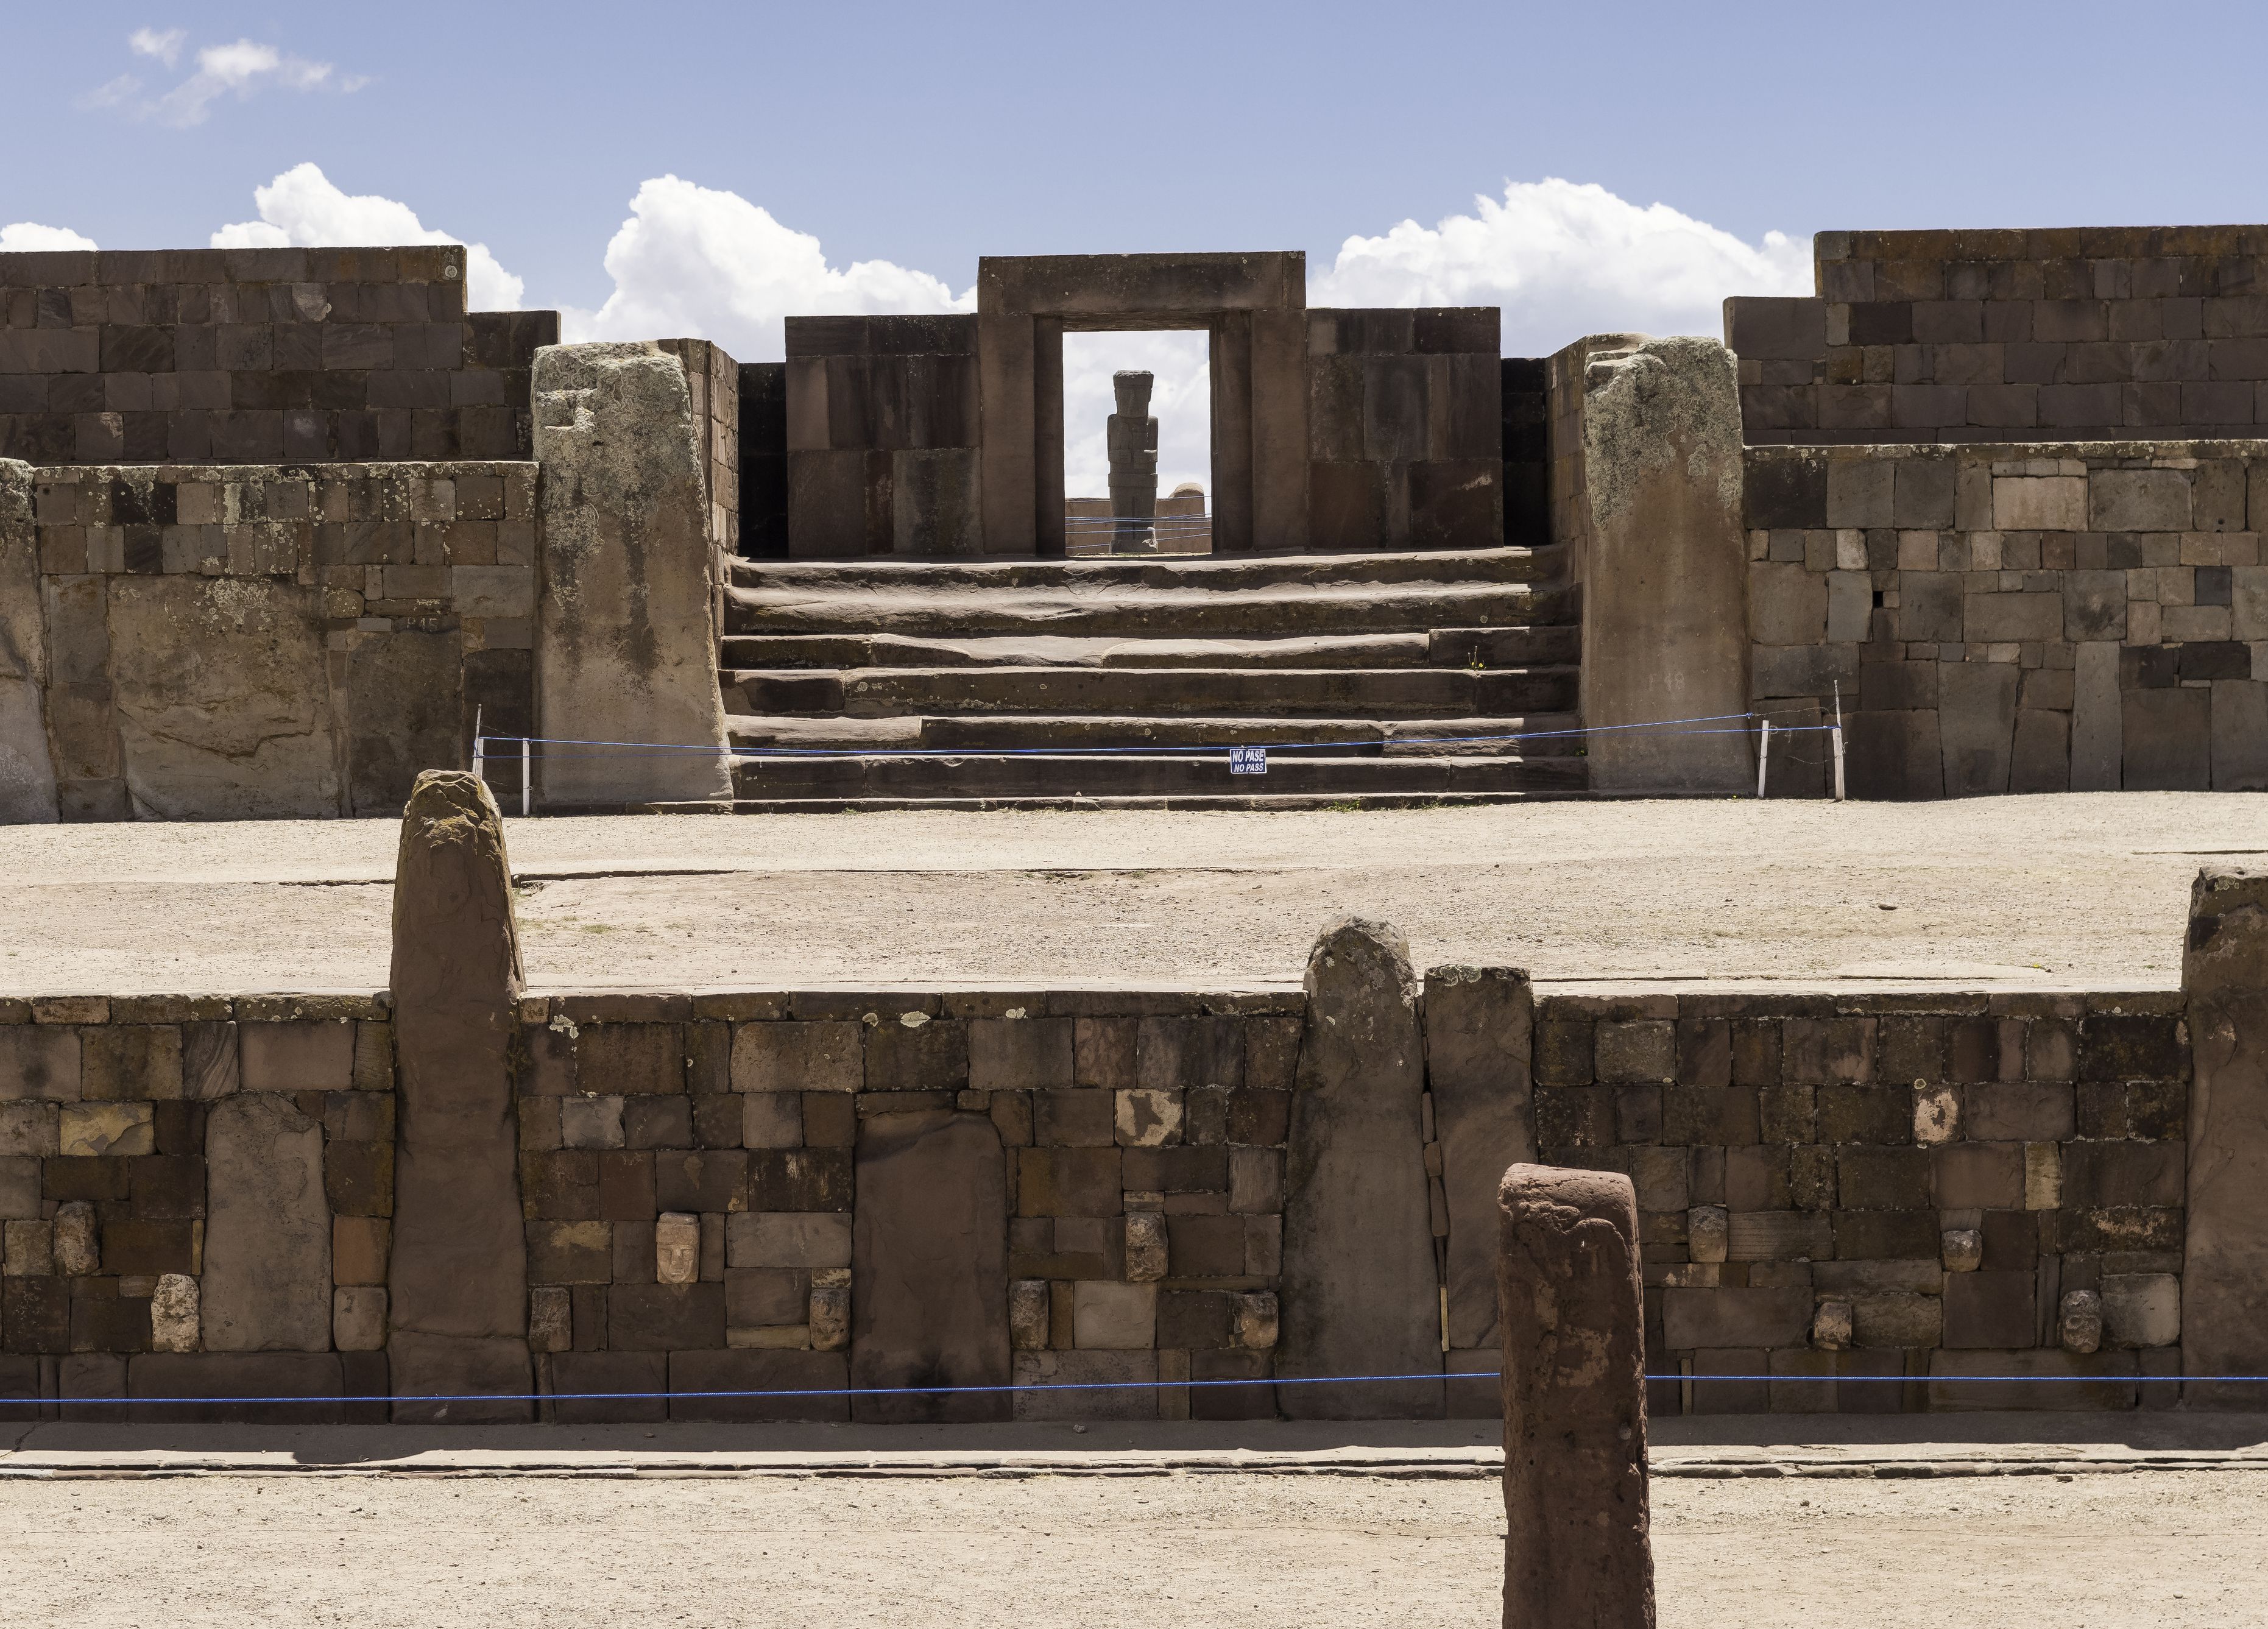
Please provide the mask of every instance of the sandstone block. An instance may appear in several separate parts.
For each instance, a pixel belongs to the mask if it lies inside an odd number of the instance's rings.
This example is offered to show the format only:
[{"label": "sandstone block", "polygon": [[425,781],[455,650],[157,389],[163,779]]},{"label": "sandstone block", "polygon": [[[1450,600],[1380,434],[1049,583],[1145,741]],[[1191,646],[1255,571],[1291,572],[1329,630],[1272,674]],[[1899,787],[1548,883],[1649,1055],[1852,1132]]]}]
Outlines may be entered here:
[{"label": "sandstone block", "polygon": [[22,1220],[7,1221],[0,1235],[4,1238],[4,1274],[10,1278],[48,1277],[55,1273],[54,1228],[50,1221]]},{"label": "sandstone block", "polygon": [[853,1255],[852,1219],[849,1213],[740,1213],[726,1217],[726,1261],[731,1267],[790,1269],[805,1272],[851,1266]]},{"label": "sandstone block", "polygon": [[719,584],[709,529],[703,460],[683,365],[648,343],[543,347],[534,359],[535,456],[542,469],[535,661],[540,733],[554,739],[648,741],[696,749],[659,754],[628,752],[546,762],[542,796],[550,806],[616,807],[641,801],[718,800],[731,796],[722,698],[716,675],[711,600]]},{"label": "sandstone block", "polygon": [[1012,1412],[1017,1419],[1110,1421],[1158,1419],[1158,1353],[1149,1351],[1022,1351],[1014,1354],[1014,1384],[1041,1389],[1015,1392]]},{"label": "sandstone block", "polygon": [[2160,1347],[2172,1345],[2181,1338],[2181,1280],[2172,1273],[2105,1273],[2100,1291],[2104,1333],[2110,1345],[2124,1347]]},{"label": "sandstone block", "polygon": [[[929,1110],[876,1116],[863,1121],[858,1151],[852,1266],[859,1291],[852,1308],[851,1372],[856,1387],[1001,1386],[1009,1378],[1011,1345],[1007,1315],[1006,1180],[1002,1146],[990,1118],[978,1114]],[[1005,1393],[964,1390],[865,1397],[853,1400],[854,1418],[878,1422],[997,1419],[1011,1412]]]},{"label": "sandstone block", "polygon": [[1109,1350],[1146,1349],[1154,1344],[1158,1292],[1153,1285],[1087,1280],[1075,1286],[1074,1337],[1079,1348]]},{"label": "sandstone block", "polygon": [[327,1351],[331,1347],[330,1213],[323,1186],[323,1135],[320,1123],[299,1112],[289,1095],[242,1092],[218,1102],[210,1112],[206,1138],[208,1211],[201,1291],[204,1345],[212,1352]]},{"label": "sandstone block", "polygon": [[538,1286],[530,1290],[529,1338],[531,1351],[537,1353],[557,1353],[572,1349],[571,1296],[566,1286]]},{"label": "sandstone block", "polygon": [[341,1286],[333,1291],[332,1330],[334,1345],[341,1352],[376,1352],[385,1347],[387,1329],[387,1293],[383,1287],[368,1286]]},{"label": "sandstone block", "polygon": [[154,1152],[152,1107],[148,1102],[64,1103],[60,1113],[59,1135],[63,1155],[89,1157],[146,1155]]},{"label": "sandstone block", "polygon": [[735,1026],[732,1055],[732,1085],[741,1092],[858,1092],[865,1081],[864,1036],[857,1022],[829,1021],[771,1021]]},{"label": "sandstone block", "polygon": [[1115,1095],[1115,1128],[1116,1143],[1123,1146],[1158,1147],[1181,1141],[1184,1110],[1182,1095],[1177,1091],[1138,1088],[1118,1091]]},{"label": "sandstone block", "polygon": [[[1892,1290],[1888,1292],[1852,1296],[1851,1302],[1854,1343],[1862,1348],[1910,1348],[1934,1345],[1940,1340],[1944,1325],[1944,1306],[1939,1294]],[[1926,1280],[1933,1290],[1942,1282],[1933,1263],[1926,1264],[1931,1269]]]},{"label": "sandstone block", "polygon": [[842,1394],[850,1382],[846,1360],[840,1352],[742,1349],[676,1351],[667,1355],[668,1413],[671,1419],[745,1423],[802,1420],[844,1420],[850,1417],[850,1399]]},{"label": "sandstone block", "polygon": [[1663,1337],[1669,1349],[1797,1346],[1805,1343],[1813,1308],[1812,1293],[1801,1288],[1764,1289],[1723,1287],[1716,1288],[1672,1288],[1662,1291]]},{"label": "sandstone block", "polygon": [[[1497,1189],[1505,1169],[1535,1156],[1530,1059],[1534,1021],[1532,990],[1523,969],[1502,968],[1440,967],[1426,974],[1423,1003],[1427,1084],[1432,1098],[1449,1226],[1447,1252],[1448,1319],[1452,1345],[1478,1348],[1497,1345],[1496,1272]],[[1272,1204],[1240,1205],[1235,1198],[1238,1155],[1232,1155],[1232,1209],[1274,1210]]]}]

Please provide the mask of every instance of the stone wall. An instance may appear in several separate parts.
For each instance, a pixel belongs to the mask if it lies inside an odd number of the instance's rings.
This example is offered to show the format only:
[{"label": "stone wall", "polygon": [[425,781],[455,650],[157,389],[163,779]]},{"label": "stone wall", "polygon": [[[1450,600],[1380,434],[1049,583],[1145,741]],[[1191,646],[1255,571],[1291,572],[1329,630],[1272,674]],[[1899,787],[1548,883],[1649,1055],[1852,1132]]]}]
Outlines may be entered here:
[{"label": "stone wall", "polygon": [[4,601],[27,620],[36,602],[45,657],[44,718],[56,813],[65,819],[303,817],[397,811],[419,769],[467,762],[475,711],[492,733],[529,729],[535,468],[528,463],[9,468],[31,490],[37,581]]},{"label": "stone wall", "polygon": [[846,557],[862,555],[972,556],[983,552],[976,316],[790,317],[786,323],[785,414],[789,539],[798,557]]},{"label": "stone wall", "polygon": [[2268,421],[2268,297],[2258,291],[2268,229],[2260,226],[1818,233],[1815,239],[1815,299],[1727,300],[1726,340],[1742,359],[1742,406],[1749,440],[1757,444],[2253,438]]},{"label": "stone wall", "polygon": [[[1290,1125],[1306,999],[1292,991],[547,994],[522,1000],[514,1056],[531,1345],[544,1419],[850,1418],[845,1397],[702,1397],[695,1392],[916,1388],[910,1398],[855,1404],[859,1418],[1237,1418],[1274,1416]],[[1519,977],[1447,969],[1425,982],[1432,1234],[1447,1246],[1454,1375],[1492,1368],[1486,1279],[1488,1170],[1518,1156],[1630,1175],[1642,1214],[1648,1353],[1654,1413],[2137,1407],[2170,1402],[2182,1331],[2191,1041],[2182,993],[1540,996],[1530,1033]],[[0,999],[0,1408],[70,1397],[387,1395],[387,1265],[395,1213],[394,1010],[382,995]],[[267,1405],[260,1418],[385,1418],[385,1405]],[[1493,1386],[1460,1379],[1447,1392],[1453,1415],[1493,1412]],[[924,1383],[1099,1387],[952,1398]],[[2073,1377],[2051,1388],[1966,1383],[1973,1375]],[[132,1418],[245,1416],[224,1403]],[[1486,986],[1507,1000],[1456,1009],[1451,998]]]},{"label": "stone wall", "polygon": [[[2021,1407],[2170,1406],[2178,1388],[2137,1386],[2137,1377],[2178,1375],[2191,1048],[2179,993],[1828,998],[1707,995],[1545,999],[1536,1010],[1535,1134],[1543,1162],[1623,1171],[1636,1183],[1644,1242],[1648,1374],[1692,1376],[1652,1386],[1651,1412],[1846,1412]],[[2027,1388],[1949,1383],[1954,1375],[2100,1376],[2102,1384]]]},{"label": "stone wall", "polygon": [[[1840,684],[1851,795],[1873,799],[2123,789],[2268,790],[2268,576],[2257,530],[2268,522],[2268,446],[2257,442],[2168,442],[1968,447],[1750,448],[1745,492],[1755,707],[1782,723],[1816,724]],[[1774,771],[1773,792],[1818,795],[1825,783],[1820,738],[1797,736]]]},{"label": "stone wall", "polygon": [[[1130,1389],[1016,1394],[1015,1418],[1202,1418],[1274,1413],[1269,1388],[1155,1388],[1152,1382],[1269,1378],[1280,1265],[1283,1146],[1300,1025],[1299,996],[1030,995],[873,996],[816,994],[549,998],[524,1003],[521,1030],[532,1067],[520,1095],[521,1186],[527,1219],[532,1338],[545,1391],[843,1388],[852,1372],[853,1322],[884,1311],[852,1303],[889,1277],[882,1219],[907,1206],[936,1226],[957,1168],[922,1152],[894,1153],[882,1191],[860,1168],[879,1141],[950,1128],[995,1151],[1005,1212],[982,1225],[1005,1235],[1005,1265],[979,1295],[994,1305],[939,1308],[924,1365],[861,1376],[857,1384],[913,1384],[938,1368],[1012,1373],[1017,1383],[1128,1384]],[[849,1417],[848,1401],[655,1399],[628,1406],[630,1418]],[[560,1419],[623,1417],[625,1404],[561,1401],[549,1410]],[[985,1400],[987,1418],[1012,1412],[1005,1395]]]},{"label": "stone wall", "polygon": [[387,1270],[394,1202],[394,1093],[390,1029],[382,997],[72,997],[0,1003],[0,1412],[59,1416],[37,1399],[180,1396],[326,1398],[322,1403],[70,1409],[71,1420],[261,1418],[285,1420],[386,1419],[386,1403],[341,1404],[340,1397],[386,1397]]},{"label": "stone wall", "polygon": [[241,463],[525,459],[530,452],[529,370],[535,348],[558,341],[556,313],[467,313],[462,247],[0,254],[0,456],[40,464]]},{"label": "stone wall", "polygon": [[1310,309],[1307,314],[1309,468],[1309,546],[1320,551],[1492,547],[1502,544],[1506,529],[1504,408],[1499,313],[1492,307],[1418,309]]}]

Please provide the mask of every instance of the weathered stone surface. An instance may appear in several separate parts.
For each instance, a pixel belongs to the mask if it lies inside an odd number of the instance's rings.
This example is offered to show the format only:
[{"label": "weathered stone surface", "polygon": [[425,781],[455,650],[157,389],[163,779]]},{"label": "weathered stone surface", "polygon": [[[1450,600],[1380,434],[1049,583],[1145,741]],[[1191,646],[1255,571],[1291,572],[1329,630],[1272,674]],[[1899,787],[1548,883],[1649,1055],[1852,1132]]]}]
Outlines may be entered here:
[{"label": "weathered stone surface", "polygon": [[1654,1620],[1647,1489],[1644,1316],[1635,1191],[1622,1175],[1517,1164],[1506,1172],[1500,1190],[1500,1291],[1503,1310],[1504,1496],[1507,1520],[1503,1618],[1506,1629],[1566,1625],[1607,1629],[1650,1629]]},{"label": "weathered stone surface", "polygon": [[[875,1116],[861,1121],[857,1154],[852,1271],[857,1291],[852,1309],[851,1384],[859,1388],[1005,1386],[1011,1373],[1007,1292],[1005,1161],[997,1130],[985,1114],[929,1110]],[[1000,1419],[1010,1417],[1008,1393],[920,1391],[854,1398],[855,1419],[882,1423]]]},{"label": "weathered stone surface", "polygon": [[[729,1349],[674,1352],[668,1354],[669,1418],[674,1420],[740,1422],[848,1419],[850,1400],[841,1394],[850,1383],[847,1362],[842,1353],[819,1351]],[[735,1392],[765,1394],[750,1396],[699,1395]]]},{"label": "weathered stone surface", "polygon": [[[509,1054],[522,977],[501,818],[485,787],[468,773],[421,774],[404,812],[394,891],[392,987],[398,1088],[394,1220],[389,1273],[389,1352],[398,1419],[465,1423],[530,1419],[526,1249],[517,1173],[517,1131]],[[494,1403],[412,1403],[408,1397],[493,1394]]]},{"label": "weathered stone surface", "polygon": [[21,462],[0,459],[0,824],[53,822],[57,817],[56,789],[46,727],[45,691],[50,676],[41,602],[31,468]]},{"label": "weathered stone surface", "polygon": [[541,794],[548,807],[616,806],[639,801],[721,799],[731,796],[712,615],[718,566],[708,530],[703,457],[683,365],[649,343],[547,347],[535,354],[535,453],[541,468],[541,552],[535,663],[539,733],[554,739],[660,743],[715,751],[591,753],[543,762]]},{"label": "weathered stone surface", "polygon": [[[1735,361],[1721,343],[1700,338],[1599,337],[1580,341],[1582,514],[1572,522],[1584,546],[1583,645],[1587,652],[1647,650],[1646,661],[1586,661],[1580,709],[1590,727],[1742,714],[1749,706],[1743,443]],[[1611,729],[1590,739],[1589,775],[1594,791],[1740,791],[1754,778],[1746,735]],[[1568,416],[1552,413],[1554,439]]]},{"label": "weathered stone surface", "polygon": [[2124,1347],[2153,1347],[2171,1345],[2180,1338],[2182,1323],[2180,1279],[2172,1273],[2106,1273],[2101,1286],[2102,1322],[2109,1345]]},{"label": "weathered stone surface", "polygon": [[1448,1214],[1447,1270],[1449,1340],[1454,1348],[1481,1348],[1497,1345],[1497,1189],[1510,1165],[1533,1161],[1535,1154],[1530,1072],[1534,994],[1524,969],[1440,967],[1427,972],[1423,1007],[1427,1083],[1432,1095]]},{"label": "weathered stone surface", "polygon": [[663,1284],[690,1284],[699,1280],[700,1217],[695,1213],[666,1212],[659,1216],[655,1229],[655,1281]]},{"label": "weathered stone surface", "polygon": [[241,1092],[214,1105],[206,1132],[207,1212],[202,1293],[203,1345],[212,1352],[322,1351],[330,1349],[330,1214],[323,1187],[323,1135],[320,1123],[301,1113],[289,1095]]},{"label": "weathered stone surface", "polygon": [[[2183,975],[2194,1071],[2189,1112],[2188,1220],[2181,1288],[2183,1372],[2192,1375],[2268,1374],[2268,1210],[2259,1200],[2268,1190],[2268,871],[2211,866],[2200,872],[2193,888]],[[2257,1387],[2196,1381],[2183,1387],[2186,1404],[2215,1408],[2257,1407]]]},{"label": "weathered stone surface", "polygon": [[197,1351],[201,1342],[200,1291],[198,1279],[185,1273],[167,1273],[158,1276],[151,1300],[152,1348],[164,1353]]},{"label": "weathered stone surface", "polygon": [[[1323,931],[1310,955],[1305,977],[1306,1017],[1292,1102],[1287,1161],[1282,1286],[1285,1307],[1277,1372],[1282,1377],[1439,1373],[1441,1363],[1438,1300],[1421,1118],[1424,1065],[1417,984],[1402,936],[1385,925],[1347,918]],[[1444,1404],[1440,1388],[1406,1382],[1375,1385],[1300,1384],[1279,1389],[1279,1406],[1292,1419],[1440,1418]]]},{"label": "weathered stone surface", "polygon": [[386,1345],[387,1296],[384,1287],[371,1286],[340,1286],[333,1291],[332,1323],[334,1344],[340,1352],[377,1352]]},{"label": "weathered stone surface", "polygon": [[1013,1417],[1021,1420],[1138,1420],[1159,1419],[1159,1353],[1145,1350],[1020,1352],[1014,1354],[1014,1382],[1022,1387],[1046,1388],[1014,1393]]},{"label": "weathered stone surface", "polygon": [[91,1202],[72,1200],[60,1205],[52,1220],[54,1271],[63,1276],[88,1276],[99,1270],[100,1252],[95,1210]]},{"label": "weathered stone surface", "polygon": [[814,1272],[807,1304],[807,1326],[812,1349],[823,1352],[843,1351],[850,1345],[850,1334],[851,1275],[849,1268],[836,1268]]},{"label": "weathered stone surface", "polygon": [[341,809],[318,592],[283,579],[173,575],[113,577],[108,592],[108,632],[113,651],[133,652],[130,660],[114,661],[112,678],[125,780],[136,813],[158,819],[283,818],[335,815]]},{"label": "weathered stone surface", "polygon": [[127,1395],[140,1399],[199,1399],[195,1401],[144,1403],[130,1416],[136,1425],[189,1423],[336,1424],[347,1420],[345,1374],[339,1354],[321,1350],[312,1352],[227,1352],[143,1353],[128,1362]]}]

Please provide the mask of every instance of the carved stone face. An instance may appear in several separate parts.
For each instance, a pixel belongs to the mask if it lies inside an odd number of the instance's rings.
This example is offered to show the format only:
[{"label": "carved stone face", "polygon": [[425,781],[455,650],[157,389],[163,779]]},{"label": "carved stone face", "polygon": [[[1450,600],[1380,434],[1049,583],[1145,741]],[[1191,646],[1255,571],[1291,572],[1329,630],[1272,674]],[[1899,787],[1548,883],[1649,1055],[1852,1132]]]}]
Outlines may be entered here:
[{"label": "carved stone face", "polygon": [[1154,375],[1146,371],[1121,371],[1114,373],[1114,389],[1117,411],[1122,416],[1147,416]]}]

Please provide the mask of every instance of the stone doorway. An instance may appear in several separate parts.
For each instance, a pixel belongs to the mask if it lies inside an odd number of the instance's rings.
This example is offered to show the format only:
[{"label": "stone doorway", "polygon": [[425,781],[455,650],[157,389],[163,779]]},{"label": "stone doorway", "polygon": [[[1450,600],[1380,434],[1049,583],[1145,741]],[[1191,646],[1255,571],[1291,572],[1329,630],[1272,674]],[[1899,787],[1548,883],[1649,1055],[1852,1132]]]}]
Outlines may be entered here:
[{"label": "stone doorway", "polygon": [[1064,472],[1067,557],[1208,555],[1211,551],[1212,447],[1208,335],[1204,330],[1071,331],[1064,336]]}]

